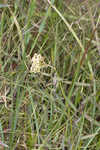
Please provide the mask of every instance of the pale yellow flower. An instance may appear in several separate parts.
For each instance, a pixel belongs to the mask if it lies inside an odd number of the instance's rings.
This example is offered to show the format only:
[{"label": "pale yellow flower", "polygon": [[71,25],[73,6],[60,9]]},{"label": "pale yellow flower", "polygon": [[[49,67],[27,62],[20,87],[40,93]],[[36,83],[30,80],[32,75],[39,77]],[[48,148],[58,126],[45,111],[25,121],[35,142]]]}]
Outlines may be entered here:
[{"label": "pale yellow flower", "polygon": [[41,69],[42,68],[46,66],[46,64],[44,60],[44,57],[40,55],[42,54],[38,54],[36,52],[32,58],[32,64],[30,70],[30,72],[39,73]]}]

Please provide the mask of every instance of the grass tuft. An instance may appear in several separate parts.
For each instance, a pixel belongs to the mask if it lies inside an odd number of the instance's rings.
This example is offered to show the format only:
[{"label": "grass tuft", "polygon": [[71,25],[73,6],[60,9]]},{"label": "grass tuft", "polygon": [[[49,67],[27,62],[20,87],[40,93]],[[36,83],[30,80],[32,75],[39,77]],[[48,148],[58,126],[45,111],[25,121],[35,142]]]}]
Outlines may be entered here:
[{"label": "grass tuft", "polygon": [[[93,0],[82,1],[76,0],[75,2],[70,0],[69,1],[63,0],[64,1],[56,0],[42,0],[10,1],[6,0],[4,1],[0,1],[0,149],[11,150],[36,150],[34,149],[43,150],[51,150],[55,149],[60,150],[100,150],[100,138],[99,134],[100,130],[100,87],[100,51],[99,36],[100,32],[99,25],[100,17],[99,13],[100,9],[99,7],[100,3],[99,0],[91,1]],[[34,62],[34,53],[35,57],[36,62]],[[39,59],[36,59],[38,55]]]}]

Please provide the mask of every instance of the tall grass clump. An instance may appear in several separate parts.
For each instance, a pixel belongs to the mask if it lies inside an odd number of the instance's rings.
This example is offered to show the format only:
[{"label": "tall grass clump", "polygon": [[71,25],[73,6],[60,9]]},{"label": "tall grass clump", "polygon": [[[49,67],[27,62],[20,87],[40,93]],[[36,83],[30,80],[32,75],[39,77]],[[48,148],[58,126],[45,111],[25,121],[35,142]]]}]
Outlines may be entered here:
[{"label": "tall grass clump", "polygon": [[100,107],[100,38],[99,40],[100,32],[99,26],[100,24],[100,18],[99,9],[100,4],[99,0],[91,1],[93,0],[82,0],[84,1],[76,0],[27,0],[17,1],[19,0],[11,1],[5,0],[0,2],[0,149],[11,150],[55,150],[100,150]]}]

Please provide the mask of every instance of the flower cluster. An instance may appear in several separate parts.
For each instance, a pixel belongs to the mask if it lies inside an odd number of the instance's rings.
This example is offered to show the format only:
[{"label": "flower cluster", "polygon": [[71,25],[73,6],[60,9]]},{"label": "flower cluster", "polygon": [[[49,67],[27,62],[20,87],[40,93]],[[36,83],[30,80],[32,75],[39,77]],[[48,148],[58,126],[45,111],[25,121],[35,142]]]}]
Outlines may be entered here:
[{"label": "flower cluster", "polygon": [[39,73],[41,68],[45,67],[46,65],[44,59],[43,55],[42,57],[41,54],[37,54],[36,52],[32,58],[32,65],[30,69],[30,72]]}]

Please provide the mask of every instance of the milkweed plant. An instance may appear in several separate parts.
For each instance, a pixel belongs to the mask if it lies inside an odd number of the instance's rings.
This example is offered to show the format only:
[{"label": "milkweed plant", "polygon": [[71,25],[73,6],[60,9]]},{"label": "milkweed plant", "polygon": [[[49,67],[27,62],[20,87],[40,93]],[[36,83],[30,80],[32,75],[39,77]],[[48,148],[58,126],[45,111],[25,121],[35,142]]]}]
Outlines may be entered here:
[{"label": "milkweed plant", "polygon": [[31,74],[32,72],[34,73],[38,73],[42,70],[40,69],[48,66],[47,64],[46,64],[43,56],[40,55],[42,54],[39,54],[35,53],[31,60],[32,64],[30,70]]}]

